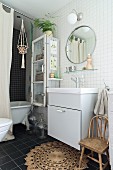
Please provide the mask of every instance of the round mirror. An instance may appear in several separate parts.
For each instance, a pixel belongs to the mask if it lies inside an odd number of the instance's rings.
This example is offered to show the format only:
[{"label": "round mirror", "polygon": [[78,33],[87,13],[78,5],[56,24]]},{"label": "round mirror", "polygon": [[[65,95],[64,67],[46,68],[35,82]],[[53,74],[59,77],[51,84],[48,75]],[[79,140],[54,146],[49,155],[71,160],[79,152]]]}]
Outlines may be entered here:
[{"label": "round mirror", "polygon": [[82,62],[86,61],[88,54],[91,54],[92,55],[95,48],[96,42],[96,36],[94,31],[88,26],[82,26],[78,27],[72,32],[68,38],[65,49],[66,53],[66,55],[69,61],[76,64],[82,63]]}]

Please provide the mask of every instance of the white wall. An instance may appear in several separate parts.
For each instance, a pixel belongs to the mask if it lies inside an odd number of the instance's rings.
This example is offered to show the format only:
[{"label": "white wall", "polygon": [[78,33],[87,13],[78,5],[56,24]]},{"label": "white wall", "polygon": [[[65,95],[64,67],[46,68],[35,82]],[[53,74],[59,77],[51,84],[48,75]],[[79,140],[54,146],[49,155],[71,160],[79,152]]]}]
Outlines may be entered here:
[{"label": "white wall", "polygon": [[[55,18],[57,26],[57,30],[55,34],[56,37],[60,39],[60,55],[61,75],[63,79],[61,83],[61,87],[73,87],[75,86],[74,82],[71,81],[71,76],[77,73],[72,73],[68,74],[64,73],[65,71],[66,66],[70,66],[74,65],[66,59],[65,48],[66,41],[68,37],[72,30],[78,26],[84,25],[88,25],[89,26],[95,31],[96,35],[97,42],[96,43],[96,47],[92,57],[93,57],[93,62],[94,68],[98,69],[99,70],[95,71],[78,72],[76,76],[81,76],[83,73],[85,77],[85,87],[97,87],[102,88],[104,87],[103,80],[103,78],[106,83],[106,84],[113,88],[113,1],[111,0],[73,0],[73,1],[60,10],[55,13],[56,18]],[[82,12],[83,14],[83,19],[75,24],[74,26],[69,25],[67,21],[67,16],[72,10],[73,9],[77,10],[77,12]],[[86,65],[86,61],[85,63],[79,65],[75,65],[78,67],[76,68],[81,68]]]}]

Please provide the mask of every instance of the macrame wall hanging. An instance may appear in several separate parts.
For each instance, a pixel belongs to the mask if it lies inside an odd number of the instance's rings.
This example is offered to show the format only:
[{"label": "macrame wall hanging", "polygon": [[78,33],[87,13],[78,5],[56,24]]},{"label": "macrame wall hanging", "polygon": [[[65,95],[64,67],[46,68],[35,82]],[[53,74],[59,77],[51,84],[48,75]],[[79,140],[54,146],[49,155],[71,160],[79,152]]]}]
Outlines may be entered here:
[{"label": "macrame wall hanging", "polygon": [[25,68],[25,61],[24,54],[28,53],[27,52],[28,46],[27,37],[25,31],[24,23],[23,22],[23,18],[22,21],[19,37],[17,47],[19,51],[19,54],[22,54],[22,61],[21,68]]}]

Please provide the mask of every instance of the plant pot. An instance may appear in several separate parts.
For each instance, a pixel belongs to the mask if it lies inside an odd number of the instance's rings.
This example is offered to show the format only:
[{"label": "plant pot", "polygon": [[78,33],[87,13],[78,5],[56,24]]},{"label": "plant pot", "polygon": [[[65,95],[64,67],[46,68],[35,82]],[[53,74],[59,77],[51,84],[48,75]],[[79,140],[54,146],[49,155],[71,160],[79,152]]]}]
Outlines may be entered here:
[{"label": "plant pot", "polygon": [[48,30],[48,31],[43,32],[48,36],[53,36],[52,31]]}]

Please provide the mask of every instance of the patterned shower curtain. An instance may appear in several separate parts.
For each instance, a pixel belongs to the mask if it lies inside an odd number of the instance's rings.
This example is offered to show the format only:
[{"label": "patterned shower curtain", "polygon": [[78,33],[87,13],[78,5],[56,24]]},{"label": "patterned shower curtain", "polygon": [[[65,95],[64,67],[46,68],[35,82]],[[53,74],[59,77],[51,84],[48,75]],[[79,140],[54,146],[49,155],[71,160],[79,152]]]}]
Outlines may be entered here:
[{"label": "patterned shower curtain", "polygon": [[[11,8],[9,13],[4,10],[3,7],[2,3],[0,3],[0,118],[11,118],[10,102],[9,91],[10,77],[10,73],[12,57],[12,46],[13,28],[13,20],[14,10],[12,9]],[[9,139],[13,138],[12,133],[12,129],[11,127],[8,137]]]}]

